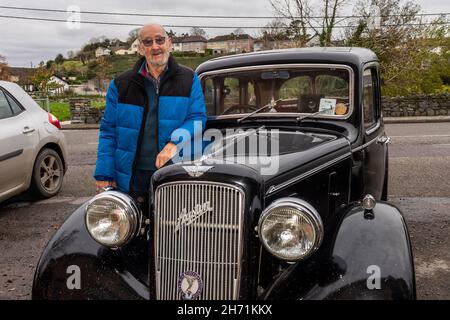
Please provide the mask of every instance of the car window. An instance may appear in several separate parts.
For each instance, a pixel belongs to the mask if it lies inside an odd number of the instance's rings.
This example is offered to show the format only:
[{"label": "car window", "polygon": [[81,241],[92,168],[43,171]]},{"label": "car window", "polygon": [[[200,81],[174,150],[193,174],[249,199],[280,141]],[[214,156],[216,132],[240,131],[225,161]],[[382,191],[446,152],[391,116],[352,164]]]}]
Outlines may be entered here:
[{"label": "car window", "polygon": [[205,99],[209,115],[248,114],[260,107],[276,100],[276,105],[269,111],[280,113],[318,113],[336,116],[348,115],[352,109],[350,91],[350,85],[351,73],[349,69],[344,67],[306,67],[274,68],[269,67],[253,70],[214,73],[202,77]]},{"label": "car window", "polygon": [[13,116],[13,112],[5,95],[3,91],[1,89],[0,92],[0,119],[8,118],[9,117]]},{"label": "car window", "polygon": [[374,89],[375,91],[373,69],[366,69],[363,74],[363,95],[364,117],[364,125],[366,129],[374,125],[376,121],[375,102],[375,98]]},{"label": "car window", "polygon": [[8,94],[6,94],[7,99],[12,110],[14,115],[16,115],[22,112],[23,110],[13,98]]},{"label": "car window", "polygon": [[206,109],[208,115],[212,115],[215,114],[215,106],[216,92],[215,92],[212,79],[206,79],[208,80],[204,82],[204,97]]},{"label": "car window", "polygon": [[204,96],[207,113],[208,115],[225,114],[235,114],[256,110],[256,97],[254,84],[246,79],[240,79],[236,77],[221,77],[219,78],[208,78],[203,81]]},{"label": "car window", "polygon": [[316,90],[321,93],[327,96],[344,97],[347,95],[349,89],[349,85],[347,81],[346,81],[341,77],[336,76],[332,75],[320,75],[316,77]]},{"label": "car window", "polygon": [[299,95],[304,94],[313,93],[312,90],[311,78],[307,76],[300,76],[290,79],[283,83],[280,89],[280,99],[288,99],[292,97],[297,98]]}]

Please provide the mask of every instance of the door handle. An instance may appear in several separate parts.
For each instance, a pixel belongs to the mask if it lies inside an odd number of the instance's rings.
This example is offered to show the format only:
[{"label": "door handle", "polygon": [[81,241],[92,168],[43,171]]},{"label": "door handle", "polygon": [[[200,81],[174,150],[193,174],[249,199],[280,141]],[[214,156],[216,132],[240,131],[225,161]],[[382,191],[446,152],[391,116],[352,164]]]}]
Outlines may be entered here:
[{"label": "door handle", "polygon": [[22,133],[24,134],[28,134],[33,132],[36,130],[33,128],[31,128],[27,126],[25,128],[24,126]]},{"label": "door handle", "polygon": [[377,142],[381,144],[386,144],[390,143],[391,138],[387,136],[382,136],[378,138]]}]

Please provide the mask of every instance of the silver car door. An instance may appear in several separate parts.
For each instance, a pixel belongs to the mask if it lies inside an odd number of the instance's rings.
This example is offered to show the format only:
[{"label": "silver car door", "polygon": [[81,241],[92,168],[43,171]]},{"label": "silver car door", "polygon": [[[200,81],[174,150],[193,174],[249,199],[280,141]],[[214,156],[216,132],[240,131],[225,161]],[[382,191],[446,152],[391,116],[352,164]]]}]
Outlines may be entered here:
[{"label": "silver car door", "polygon": [[0,199],[3,195],[23,188],[26,183],[26,178],[28,177],[34,161],[34,150],[38,143],[38,134],[37,129],[33,124],[31,116],[14,101],[11,97],[7,98],[6,94],[0,87]]}]

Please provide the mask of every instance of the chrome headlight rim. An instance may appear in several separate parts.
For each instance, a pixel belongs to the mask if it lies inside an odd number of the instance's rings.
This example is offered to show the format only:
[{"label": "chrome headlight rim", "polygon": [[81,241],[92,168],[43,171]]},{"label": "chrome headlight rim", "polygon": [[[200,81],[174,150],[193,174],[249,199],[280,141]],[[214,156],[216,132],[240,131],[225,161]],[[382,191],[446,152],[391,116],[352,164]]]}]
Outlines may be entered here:
[{"label": "chrome headlight rim", "polygon": [[[139,207],[131,196],[128,195],[119,191],[112,190],[108,190],[98,194],[89,200],[85,208],[85,225],[88,232],[92,239],[103,246],[105,246],[113,249],[121,247],[125,245],[131,241],[138,233],[141,227],[142,221],[142,213]],[[129,221],[130,227],[127,233],[123,238],[123,239],[113,244],[105,243],[96,238],[91,231],[89,227],[88,218],[88,211],[91,206],[94,202],[100,200],[109,200],[118,203],[125,208],[125,212]]]},{"label": "chrome headlight rim", "polygon": [[[295,262],[302,261],[310,257],[314,253],[315,253],[322,243],[324,234],[324,229],[322,220],[316,209],[310,204],[304,200],[292,197],[284,197],[286,198],[277,199],[272,203],[262,212],[258,222],[258,233],[261,243],[268,252],[279,259],[289,262]],[[295,209],[306,213],[306,218],[311,220],[315,235],[314,244],[306,254],[295,259],[289,259],[270,248],[263,238],[261,229],[263,225],[263,223],[272,212],[276,208],[285,206],[292,207]]]}]

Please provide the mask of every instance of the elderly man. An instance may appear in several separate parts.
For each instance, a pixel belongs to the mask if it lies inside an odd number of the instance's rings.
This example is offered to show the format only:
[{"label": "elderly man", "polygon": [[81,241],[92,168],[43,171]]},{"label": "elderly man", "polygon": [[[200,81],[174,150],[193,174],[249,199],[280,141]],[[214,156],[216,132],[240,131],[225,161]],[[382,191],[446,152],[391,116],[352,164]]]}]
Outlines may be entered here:
[{"label": "elderly man", "polygon": [[122,191],[128,193],[140,202],[144,201],[149,189],[150,180],[153,173],[168,162],[177,152],[177,144],[179,140],[172,139],[174,130],[181,129],[189,133],[192,140],[198,132],[194,132],[194,127],[204,129],[206,114],[202,90],[198,77],[192,70],[179,65],[170,54],[172,43],[162,26],[150,23],[139,30],[139,52],[143,56],[132,69],[118,76],[110,83],[106,98],[106,107],[100,128],[97,163],[94,175],[97,193],[107,186],[113,186]]}]

